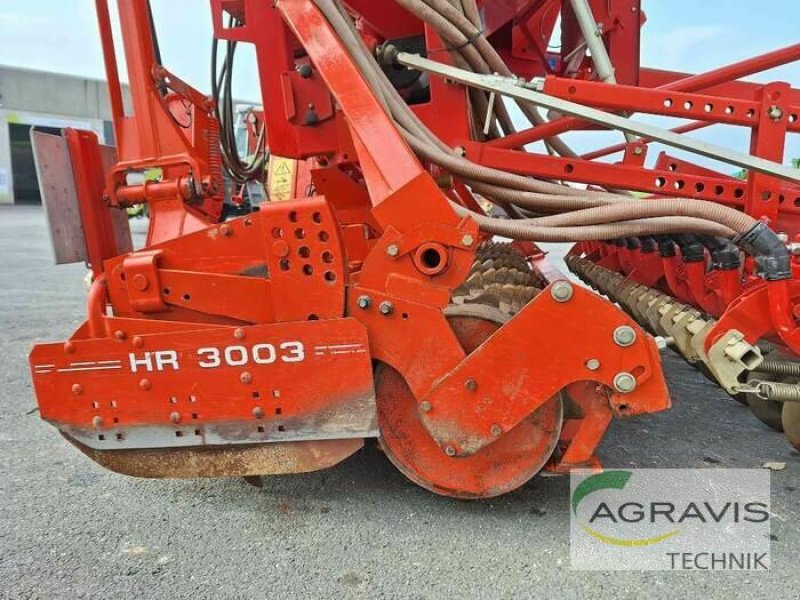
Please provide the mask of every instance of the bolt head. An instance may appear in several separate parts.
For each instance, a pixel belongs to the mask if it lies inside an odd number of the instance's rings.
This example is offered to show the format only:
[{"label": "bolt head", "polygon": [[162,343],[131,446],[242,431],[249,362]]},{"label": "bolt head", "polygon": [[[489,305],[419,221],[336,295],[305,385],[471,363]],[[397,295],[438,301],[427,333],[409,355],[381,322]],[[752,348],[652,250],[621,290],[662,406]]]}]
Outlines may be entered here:
[{"label": "bolt head", "polygon": [[639,156],[641,156],[643,154],[644,150],[641,146],[635,146],[632,151],[634,155]]},{"label": "bolt head", "polygon": [[614,377],[613,384],[616,391],[622,393],[631,393],[636,387],[636,379],[630,373],[624,372],[620,372]]},{"label": "bolt head", "polygon": [[151,382],[148,379],[144,378],[140,380],[139,385],[140,389],[145,391],[150,390],[152,386]]},{"label": "bolt head", "polygon": [[240,381],[244,384],[249,384],[252,382],[253,378],[252,374],[248,372],[243,372],[240,376]]},{"label": "bolt head", "polygon": [[477,389],[477,382],[473,379],[469,378],[471,379],[466,380],[465,383],[465,387],[468,391],[473,392]]},{"label": "bolt head", "polygon": [[236,328],[233,333],[234,338],[238,340],[243,340],[245,337],[245,331],[241,328]]},{"label": "bolt head", "polygon": [[394,307],[392,303],[388,301],[383,301],[379,306],[379,311],[382,315],[386,316],[391,315],[394,311]]},{"label": "bolt head", "polygon": [[444,450],[446,455],[451,457],[455,456],[456,452],[455,448],[453,446],[447,445],[449,446],[445,446]]},{"label": "bolt head", "polygon": [[614,343],[621,347],[627,347],[632,345],[636,340],[637,335],[635,331],[632,327],[625,325],[616,328],[613,334]]},{"label": "bolt head", "polygon": [[230,225],[228,224],[224,224],[220,226],[220,232],[223,236],[228,237],[232,235],[233,231]]},{"label": "bolt head", "polygon": [[253,416],[257,418],[262,418],[264,415],[264,409],[261,407],[253,407],[252,412]]},{"label": "bolt head", "polygon": [[768,108],[768,115],[771,120],[775,121],[779,121],[783,116],[784,112],[782,108],[776,105],[774,105]]},{"label": "bolt head", "polygon": [[569,282],[561,280],[563,281],[556,281],[551,287],[551,297],[558,302],[567,302],[573,297],[573,287]]},{"label": "bolt head", "polygon": [[74,394],[79,395],[83,392],[83,387],[80,383],[77,383],[73,384],[71,389]]},{"label": "bolt head", "polygon": [[92,423],[95,428],[99,428],[103,426],[104,422],[101,416],[94,416],[92,420]]},{"label": "bolt head", "polygon": [[386,252],[390,257],[394,257],[398,256],[399,252],[399,247],[395,244],[391,244],[386,248]]},{"label": "bolt head", "polygon": [[115,330],[114,335],[115,339],[119,340],[123,340],[126,338],[126,334],[121,330]]},{"label": "bolt head", "polygon": [[370,307],[372,303],[372,301],[370,297],[366,295],[358,296],[357,303],[358,307],[362,309],[366,309]]},{"label": "bolt head", "polygon": [[136,290],[141,291],[145,291],[149,286],[149,280],[145,275],[140,273],[135,275],[132,280],[133,285]]},{"label": "bolt head", "polygon": [[462,238],[462,244],[469,247],[473,245],[474,241],[474,237],[470,234],[465,234]]},{"label": "bolt head", "polygon": [[424,412],[430,412],[430,411],[432,407],[429,401],[423,401],[420,405],[420,409]]},{"label": "bolt head", "polygon": [[139,348],[143,346],[144,342],[142,338],[138,336],[134,336],[132,339],[132,344],[135,348]]},{"label": "bolt head", "polygon": [[181,416],[179,412],[175,411],[170,414],[170,418],[171,422],[178,424],[181,420]]},{"label": "bolt head", "polygon": [[492,424],[490,428],[490,434],[494,436],[498,436],[502,434],[502,427],[498,424]]},{"label": "bolt head", "polygon": [[600,367],[600,362],[599,360],[595,358],[591,358],[586,361],[585,365],[588,370],[595,371],[599,369]]}]

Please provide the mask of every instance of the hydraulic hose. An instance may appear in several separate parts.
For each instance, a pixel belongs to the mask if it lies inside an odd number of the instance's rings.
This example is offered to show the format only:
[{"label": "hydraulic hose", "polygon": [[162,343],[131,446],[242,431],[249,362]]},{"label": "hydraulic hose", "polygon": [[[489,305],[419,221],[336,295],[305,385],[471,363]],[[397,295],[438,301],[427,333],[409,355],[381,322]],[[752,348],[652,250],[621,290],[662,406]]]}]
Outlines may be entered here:
[{"label": "hydraulic hose", "polygon": [[[475,214],[454,203],[457,214],[472,216],[485,231],[516,238],[543,241],[571,241],[628,237],[685,232],[730,238],[740,238],[753,230],[758,221],[732,208],[692,199],[641,200],[613,193],[585,190],[539,180],[475,164],[452,151],[418,119],[388,80],[361,39],[346,11],[333,0],[314,0],[350,53],[376,97],[396,123],[405,140],[417,155],[460,178],[475,191],[502,205],[516,207],[544,216],[510,222]],[[460,53],[471,68],[494,69],[501,74],[510,73],[472,21],[445,0],[397,0],[404,6],[445,33],[444,37],[451,43],[465,39],[466,32],[475,38],[467,38],[475,48]],[[761,249],[775,247],[762,242]]]}]

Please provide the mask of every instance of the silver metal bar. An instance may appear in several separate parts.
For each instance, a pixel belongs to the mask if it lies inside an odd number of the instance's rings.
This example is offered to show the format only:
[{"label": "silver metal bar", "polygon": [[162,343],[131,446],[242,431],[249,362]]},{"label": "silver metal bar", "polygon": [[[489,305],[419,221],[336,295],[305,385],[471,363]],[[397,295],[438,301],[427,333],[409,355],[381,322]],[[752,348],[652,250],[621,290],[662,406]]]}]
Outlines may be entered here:
[{"label": "silver metal bar", "polygon": [[422,71],[436,74],[472,87],[496,93],[553,110],[590,122],[664,143],[666,145],[793,182],[800,183],[800,171],[769,160],[729,150],[725,148],[675,133],[665,129],[636,121],[532,90],[525,86],[530,84],[524,80],[516,80],[494,75],[482,75],[460,69],[408,53],[400,53],[397,59],[400,64]]},{"label": "silver metal bar", "polygon": [[[577,21],[591,54],[592,61],[598,76],[604,83],[616,84],[615,70],[612,63],[602,38],[602,32],[594,16],[587,0],[571,0],[571,5]],[[627,142],[638,142],[638,137],[626,132],[624,135]]]}]

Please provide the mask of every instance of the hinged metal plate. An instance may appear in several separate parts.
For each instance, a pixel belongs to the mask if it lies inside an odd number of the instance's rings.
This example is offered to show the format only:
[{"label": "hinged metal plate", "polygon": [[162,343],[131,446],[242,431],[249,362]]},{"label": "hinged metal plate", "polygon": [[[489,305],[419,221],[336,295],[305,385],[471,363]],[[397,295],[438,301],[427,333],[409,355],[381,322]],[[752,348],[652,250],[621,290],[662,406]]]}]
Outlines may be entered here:
[{"label": "hinged metal plate", "polygon": [[66,139],[60,136],[43,133],[32,129],[31,139],[38,181],[56,264],[66,264],[87,261],[87,251],[70,156]]}]

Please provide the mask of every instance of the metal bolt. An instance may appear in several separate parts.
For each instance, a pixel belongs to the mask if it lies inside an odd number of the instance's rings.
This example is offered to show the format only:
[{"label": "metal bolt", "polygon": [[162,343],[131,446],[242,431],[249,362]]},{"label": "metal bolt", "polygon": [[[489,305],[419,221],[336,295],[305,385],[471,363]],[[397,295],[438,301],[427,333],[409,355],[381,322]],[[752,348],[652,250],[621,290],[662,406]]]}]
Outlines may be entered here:
[{"label": "metal bolt", "polygon": [[372,303],[372,301],[370,297],[366,295],[358,296],[357,303],[358,307],[362,309],[366,309],[370,307]]},{"label": "metal bolt", "polygon": [[592,358],[587,360],[585,364],[586,368],[592,371],[597,371],[600,367],[600,362],[597,358]]},{"label": "metal bolt", "polygon": [[136,274],[132,279],[132,281],[134,288],[140,291],[145,291],[149,286],[149,281],[147,277],[143,274]]},{"label": "metal bolt", "polygon": [[379,311],[382,315],[386,316],[391,315],[394,311],[394,307],[392,303],[388,301],[383,301],[379,306]]},{"label": "metal bolt", "polygon": [[556,281],[551,288],[551,297],[558,302],[566,302],[570,300],[573,295],[573,289],[571,284],[564,280],[560,281]]},{"label": "metal bolt", "polygon": [[241,328],[236,328],[233,333],[234,338],[238,340],[243,340],[245,337],[245,331]]},{"label": "metal bolt", "polygon": [[420,409],[424,412],[430,412],[431,408],[432,408],[430,402],[426,401],[422,401],[420,405]]},{"label": "metal bolt", "polygon": [[502,434],[502,427],[498,424],[492,424],[490,428],[490,434],[494,436],[498,436]]},{"label": "metal bolt", "polygon": [[101,416],[96,416],[92,418],[92,423],[95,428],[99,428],[103,426],[104,422]]},{"label": "metal bolt", "polygon": [[140,389],[141,389],[145,391],[150,390],[152,386],[151,382],[148,379],[144,378],[140,380],[139,385]]},{"label": "metal bolt", "polygon": [[784,113],[783,109],[776,105],[772,105],[774,106],[770,106],[767,113],[769,118],[774,121],[779,121],[783,117]]},{"label": "metal bolt", "polygon": [[616,328],[613,334],[613,339],[618,346],[625,347],[631,346],[635,341],[637,336],[635,330],[629,326],[625,325]]},{"label": "metal bolt", "polygon": [[624,372],[619,372],[614,378],[613,383],[615,390],[621,393],[631,393],[636,387],[636,379],[630,373]]},{"label": "metal bolt", "polygon": [[68,341],[69,342],[65,342],[63,348],[65,353],[74,353],[75,349],[75,348],[73,343]]},{"label": "metal bolt", "polygon": [[302,78],[307,79],[311,77],[312,73],[312,67],[308,64],[302,64],[297,66],[297,71]]},{"label": "metal bolt", "polygon": [[462,244],[466,246],[470,246],[474,243],[474,239],[472,235],[470,234],[465,234],[462,238]]},{"label": "metal bolt", "polygon": [[121,330],[115,330],[114,335],[115,339],[119,340],[123,340],[126,338],[126,334]]},{"label": "metal bolt", "polygon": [[451,457],[455,456],[456,452],[455,448],[453,446],[447,445],[449,446],[445,446],[444,450],[446,455]]},{"label": "metal bolt", "polygon": [[170,419],[173,423],[178,424],[181,420],[181,416],[179,412],[175,411],[170,414]]},{"label": "metal bolt", "polygon": [[77,383],[76,383],[74,384],[73,384],[71,389],[74,394],[79,395],[83,392],[83,388],[81,384]]},{"label": "metal bolt", "polygon": [[232,235],[233,231],[230,225],[228,224],[224,224],[220,226],[220,232],[223,236],[228,237]]},{"label": "metal bolt", "polygon": [[473,379],[469,379],[465,381],[465,387],[468,391],[473,392],[477,389],[477,382]]},{"label": "metal bolt", "polygon": [[243,372],[240,376],[240,381],[244,384],[249,384],[251,383],[253,379],[252,375],[248,372]]},{"label": "metal bolt", "polygon": [[632,151],[634,155],[639,156],[641,156],[643,154],[644,150],[641,146],[635,146]]},{"label": "metal bolt", "polygon": [[132,338],[132,344],[135,348],[139,348],[143,346],[144,343],[142,338],[138,336],[136,336]]},{"label": "metal bolt", "polygon": [[390,257],[394,257],[398,256],[399,252],[399,247],[395,244],[391,244],[386,248],[386,252]]},{"label": "metal bolt", "polygon": [[256,407],[252,409],[252,413],[254,417],[258,418],[262,418],[264,415],[264,411],[262,407]]}]

